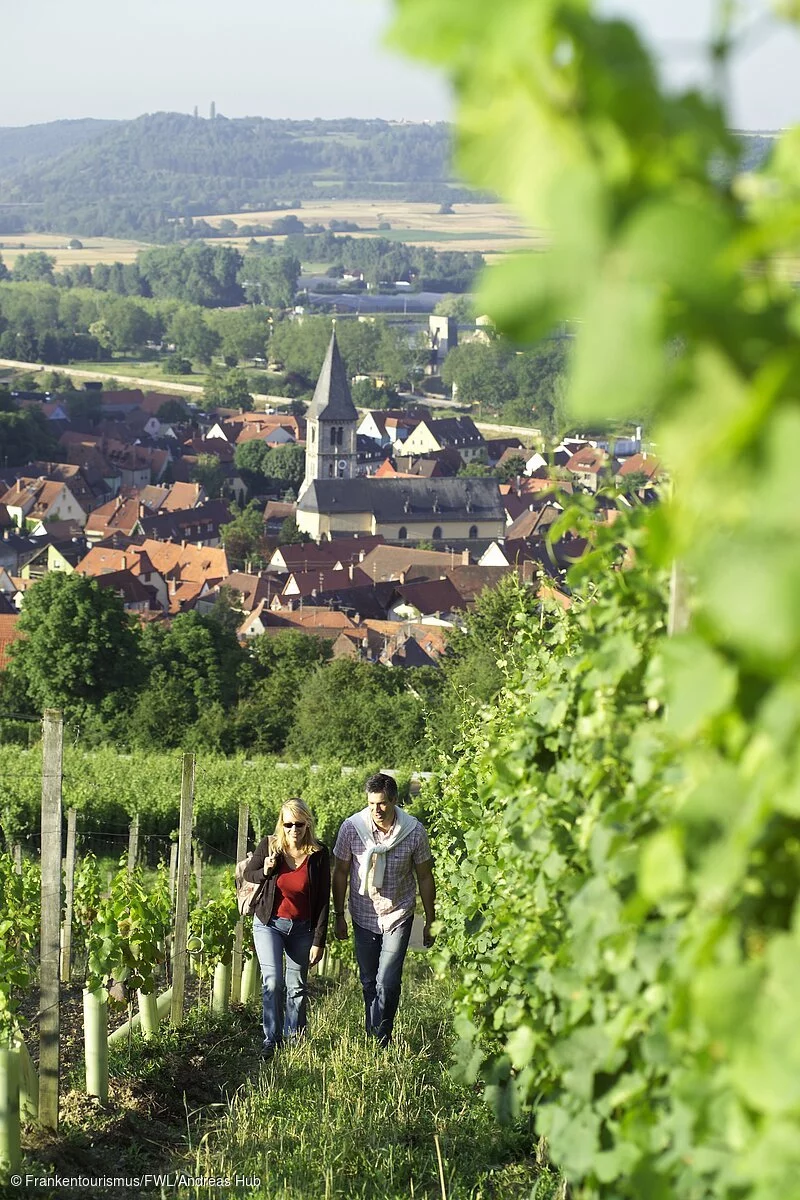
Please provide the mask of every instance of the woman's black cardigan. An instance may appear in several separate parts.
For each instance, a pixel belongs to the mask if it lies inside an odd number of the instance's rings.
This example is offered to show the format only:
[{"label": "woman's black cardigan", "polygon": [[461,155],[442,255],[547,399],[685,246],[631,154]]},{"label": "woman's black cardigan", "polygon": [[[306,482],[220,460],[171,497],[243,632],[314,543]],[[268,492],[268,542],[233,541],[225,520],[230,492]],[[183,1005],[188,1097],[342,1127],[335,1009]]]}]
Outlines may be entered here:
[{"label": "woman's black cardigan", "polygon": [[[328,848],[323,845],[308,857],[309,909],[311,925],[314,932],[313,947],[325,948],[329,915],[331,883],[330,860]],[[264,861],[270,850],[270,837],[265,837],[256,848],[244,869],[244,878],[251,882],[261,882],[266,877],[267,882],[261,892],[253,914],[266,924],[272,915],[275,904],[276,878],[280,864],[281,855],[276,856],[276,861],[269,874],[265,877],[263,869]]]}]

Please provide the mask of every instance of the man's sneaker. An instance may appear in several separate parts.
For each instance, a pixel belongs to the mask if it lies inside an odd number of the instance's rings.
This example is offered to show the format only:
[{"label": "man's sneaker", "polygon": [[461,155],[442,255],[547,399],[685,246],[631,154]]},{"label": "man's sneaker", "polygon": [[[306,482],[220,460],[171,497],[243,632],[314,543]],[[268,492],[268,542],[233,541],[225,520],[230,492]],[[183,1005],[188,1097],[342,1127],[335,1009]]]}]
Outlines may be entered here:
[{"label": "man's sneaker", "polygon": [[274,1056],[277,1048],[275,1044],[270,1044],[262,1047],[261,1052],[261,1059],[266,1062],[271,1060]]}]

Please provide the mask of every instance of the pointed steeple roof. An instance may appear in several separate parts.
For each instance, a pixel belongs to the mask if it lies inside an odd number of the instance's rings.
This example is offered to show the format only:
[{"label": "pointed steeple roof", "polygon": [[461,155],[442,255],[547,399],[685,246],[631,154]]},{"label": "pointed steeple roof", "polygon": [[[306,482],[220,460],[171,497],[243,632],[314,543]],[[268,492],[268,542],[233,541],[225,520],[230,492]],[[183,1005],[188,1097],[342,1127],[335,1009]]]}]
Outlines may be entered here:
[{"label": "pointed steeple roof", "polygon": [[358,421],[358,413],[353,403],[347,375],[334,332],[331,338],[317,383],[312,401],[306,414],[306,418],[320,418],[325,420]]}]

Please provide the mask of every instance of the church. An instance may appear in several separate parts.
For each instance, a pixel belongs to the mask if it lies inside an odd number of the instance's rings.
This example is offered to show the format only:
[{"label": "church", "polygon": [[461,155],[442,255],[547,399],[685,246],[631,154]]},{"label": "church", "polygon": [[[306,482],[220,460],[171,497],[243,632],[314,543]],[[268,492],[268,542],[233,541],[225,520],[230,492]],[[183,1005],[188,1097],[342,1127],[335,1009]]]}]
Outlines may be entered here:
[{"label": "church", "polygon": [[297,505],[297,527],[317,541],[353,534],[381,534],[389,544],[413,544],[425,539],[438,547],[481,550],[492,540],[502,540],[505,529],[505,515],[496,478],[377,478],[357,475],[356,430],[361,418],[353,403],[348,380],[334,332],[306,417],[307,427],[305,474]]}]

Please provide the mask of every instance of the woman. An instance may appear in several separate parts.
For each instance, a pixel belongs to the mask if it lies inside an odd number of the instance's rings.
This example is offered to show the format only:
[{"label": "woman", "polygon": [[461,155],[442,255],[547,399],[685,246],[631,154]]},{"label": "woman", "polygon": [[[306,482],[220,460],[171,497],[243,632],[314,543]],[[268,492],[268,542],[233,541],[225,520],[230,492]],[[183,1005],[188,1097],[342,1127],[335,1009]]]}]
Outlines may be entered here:
[{"label": "woman", "polygon": [[295,1039],[305,1031],[307,1016],[307,969],[321,959],[326,941],[330,896],[330,863],[328,849],[316,839],[314,816],[302,799],[292,798],[283,804],[273,836],[264,838],[255,850],[244,871],[244,878],[251,882],[266,881],[254,910],[254,943],[261,969],[264,1043],[262,1055],[269,1059],[283,1039]]}]

